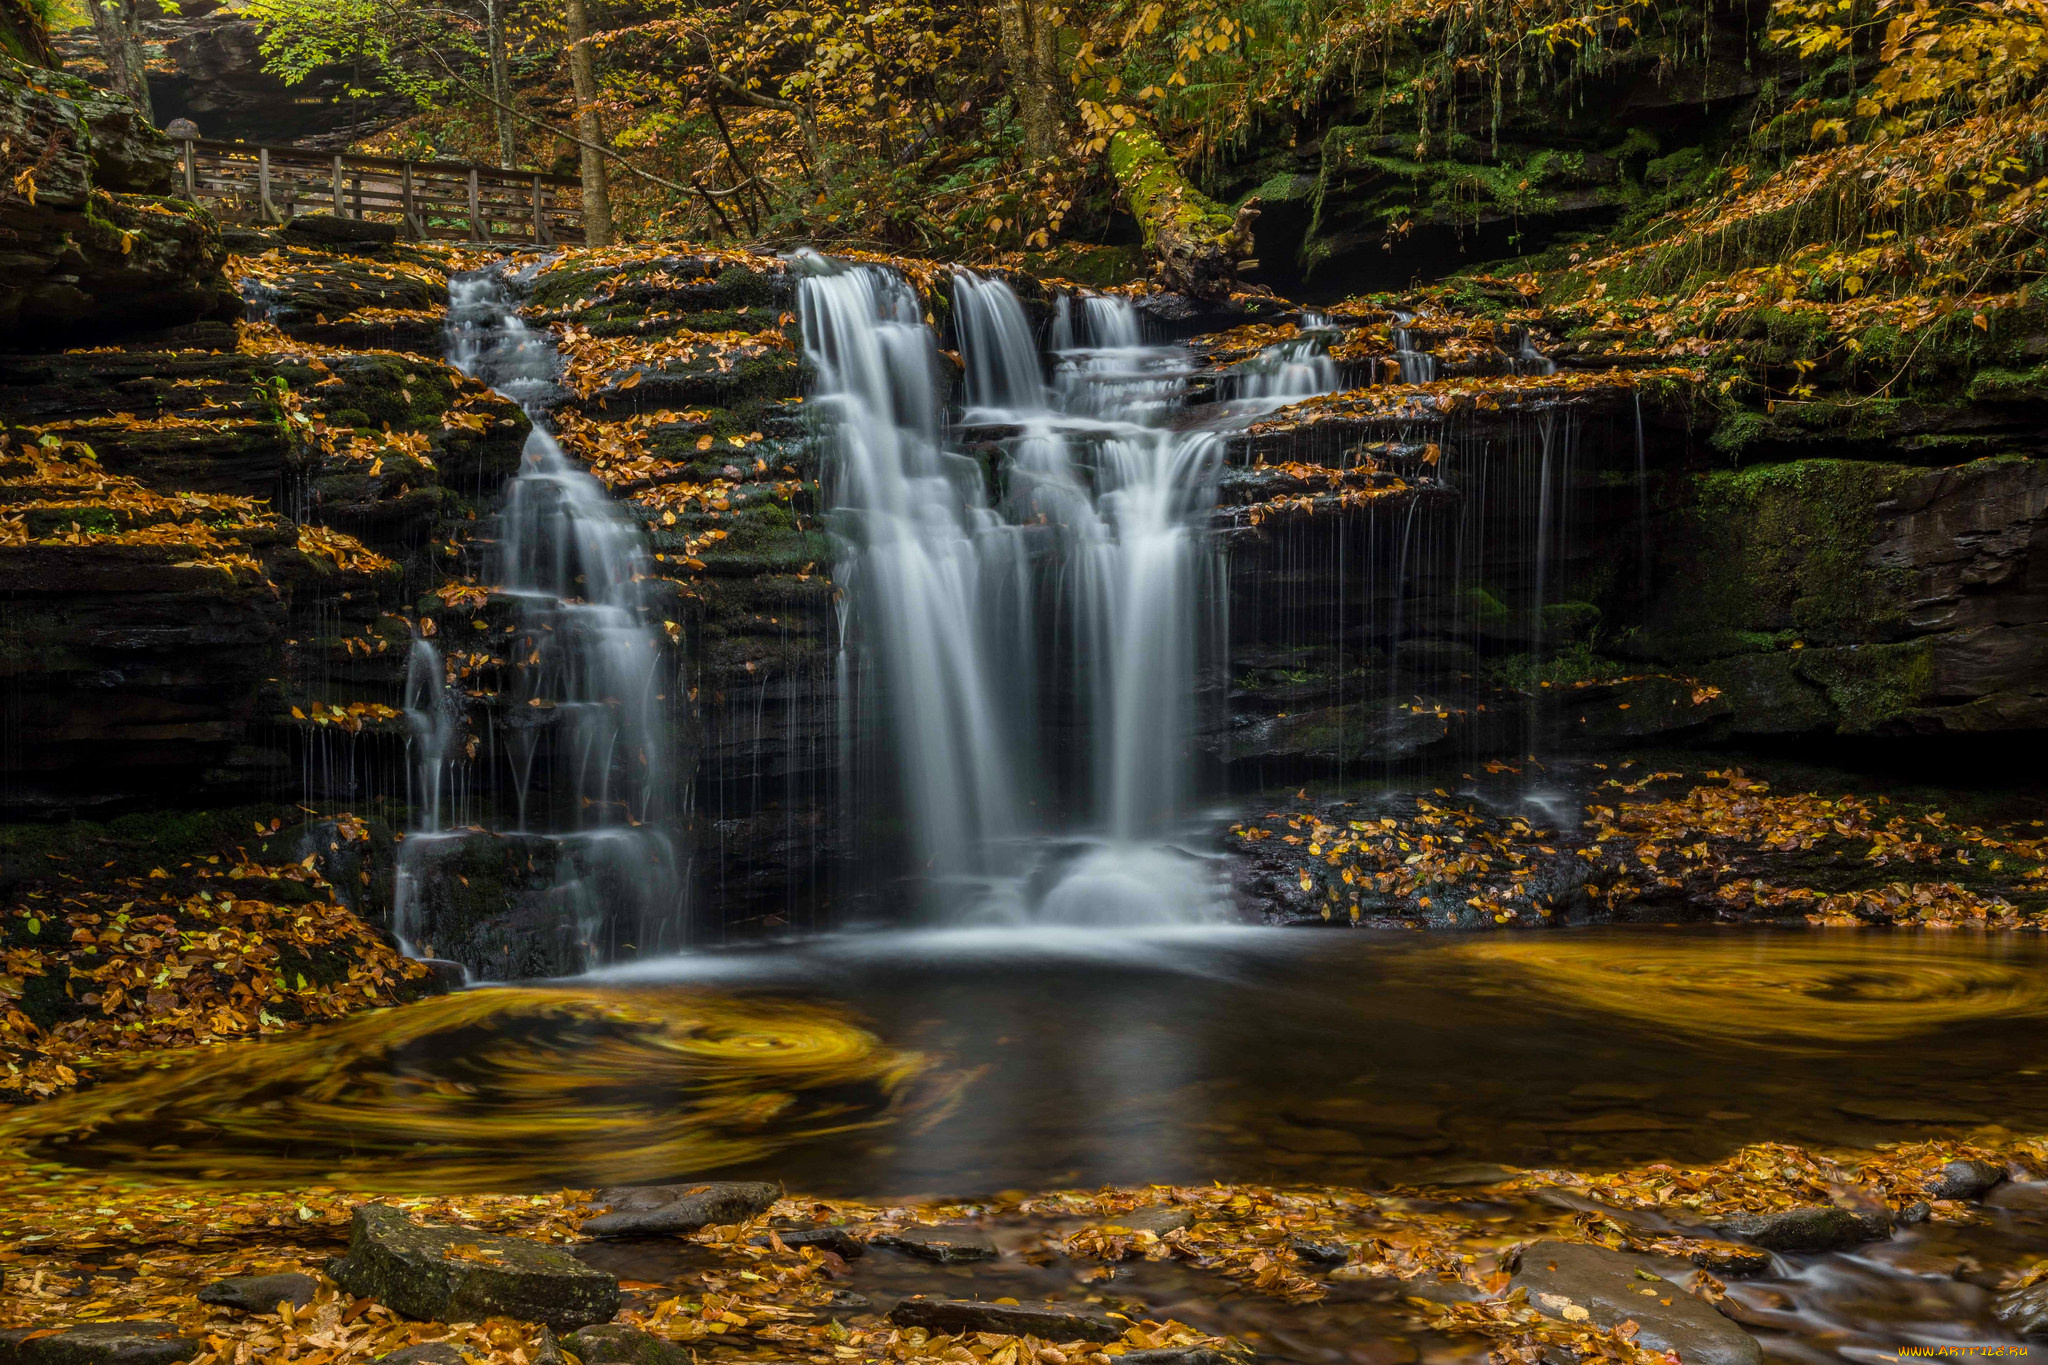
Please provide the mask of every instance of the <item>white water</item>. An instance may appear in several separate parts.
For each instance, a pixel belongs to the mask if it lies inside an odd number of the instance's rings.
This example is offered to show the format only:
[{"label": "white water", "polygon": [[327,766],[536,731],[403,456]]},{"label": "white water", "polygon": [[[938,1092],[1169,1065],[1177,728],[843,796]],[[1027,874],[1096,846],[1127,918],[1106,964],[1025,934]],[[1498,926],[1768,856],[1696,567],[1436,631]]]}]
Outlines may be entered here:
[{"label": "white water", "polygon": [[[1052,320],[1053,354],[1042,358],[1027,313],[1005,283],[958,272],[951,307],[962,370],[962,425],[1000,442],[998,493],[975,458],[947,443],[937,342],[912,289],[892,272],[804,255],[799,297],[806,348],[817,377],[814,401],[832,442],[828,491],[839,539],[850,680],[901,795],[913,851],[945,918],[957,923],[1164,924],[1205,922],[1222,914],[1222,895],[1205,862],[1174,842],[1191,808],[1198,683],[1221,651],[1223,587],[1217,550],[1209,534],[1223,443],[1216,429],[1176,428],[1193,360],[1181,347],[1145,345],[1129,301],[1104,295],[1061,301]],[[1334,369],[1316,341],[1278,347],[1244,366],[1243,386],[1261,409],[1334,386]]]},{"label": "white water", "polygon": [[[526,329],[501,275],[485,272],[450,279],[449,363],[523,405],[535,422],[496,525],[494,595],[513,602],[513,623],[462,643],[502,649],[511,665],[494,730],[494,760],[508,762],[515,809],[498,816],[505,833],[542,835],[555,845],[555,878],[546,901],[559,922],[572,922],[587,963],[680,947],[684,929],[683,881],[670,832],[676,789],[666,691],[675,674],[644,597],[649,565],[640,533],[590,474],[567,456],[544,425],[543,406],[555,393],[556,354],[548,336]],[[421,931],[422,903],[436,872],[434,850],[455,836],[447,792],[464,777],[461,699],[434,644],[419,638],[408,663],[407,698],[415,829],[401,847],[394,928],[408,942]]]}]

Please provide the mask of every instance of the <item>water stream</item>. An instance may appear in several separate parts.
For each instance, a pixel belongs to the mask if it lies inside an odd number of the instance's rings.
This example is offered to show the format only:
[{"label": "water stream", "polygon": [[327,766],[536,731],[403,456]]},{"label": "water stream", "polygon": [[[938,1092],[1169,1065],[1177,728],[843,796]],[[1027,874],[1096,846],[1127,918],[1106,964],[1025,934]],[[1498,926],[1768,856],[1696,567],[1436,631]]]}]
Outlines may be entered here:
[{"label": "water stream", "polygon": [[1231,377],[1242,402],[1206,423],[1187,421],[1186,389],[1195,364],[1184,348],[1146,343],[1129,299],[1100,295],[1061,299],[1051,320],[1052,354],[1042,357],[1036,326],[1008,283],[961,270],[954,275],[951,314],[961,376],[957,421],[949,425],[940,341],[909,283],[879,266],[843,266],[809,252],[798,257],[800,316],[830,450],[827,493],[842,551],[850,731],[870,746],[873,766],[891,774],[878,806],[903,809],[911,855],[935,913],[952,922],[1189,923],[1219,916],[1221,895],[1205,864],[1174,837],[1190,809],[1197,696],[1220,665],[1224,638],[1220,561],[1209,528],[1224,449],[1220,426],[1336,385],[1323,339],[1310,336],[1268,350]]},{"label": "water stream", "polygon": [[536,875],[519,932],[573,937],[564,961],[573,968],[679,948],[685,936],[685,895],[673,831],[679,801],[667,694],[675,672],[644,595],[649,566],[641,534],[591,475],[566,455],[545,424],[558,364],[550,338],[523,325],[512,288],[500,271],[451,278],[447,354],[451,365],[520,403],[533,420],[518,475],[506,487],[491,549],[492,603],[470,623],[481,635],[449,645],[468,654],[476,643],[503,650],[505,684],[495,696],[472,695],[491,712],[483,761],[502,764],[511,808],[486,812],[447,797],[468,788],[466,770],[480,746],[464,739],[463,696],[440,649],[423,637],[413,643],[406,688],[414,827],[401,846],[393,927],[410,949],[430,944],[435,923],[450,916],[479,854],[495,838]]}]

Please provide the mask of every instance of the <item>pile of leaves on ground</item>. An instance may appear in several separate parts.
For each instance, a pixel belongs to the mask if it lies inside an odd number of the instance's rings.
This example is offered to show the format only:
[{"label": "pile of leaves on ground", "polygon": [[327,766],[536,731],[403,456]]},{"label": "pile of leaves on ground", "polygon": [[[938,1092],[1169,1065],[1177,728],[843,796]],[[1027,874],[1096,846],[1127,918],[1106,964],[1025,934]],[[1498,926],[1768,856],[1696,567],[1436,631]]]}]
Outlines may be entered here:
[{"label": "pile of leaves on ground", "polygon": [[[2007,1137],[1979,1142],[1921,1141],[1862,1151],[1813,1151],[1767,1143],[1697,1168],[1658,1163],[1616,1172],[1524,1171],[1483,1187],[1366,1189],[1212,1184],[1006,1194],[983,1202],[879,1204],[788,1196],[751,1222],[706,1228],[685,1238],[688,1255],[647,1261],[672,1267],[653,1281],[626,1280],[620,1321],[718,1359],[765,1352],[810,1361],[990,1361],[1005,1365],[1101,1365],[1128,1351],[1173,1346],[1243,1347],[1180,1322],[1154,1320],[1118,1292],[1119,1269],[1137,1260],[1176,1261],[1279,1303],[1315,1303],[1347,1280],[1391,1284],[1420,1326],[1492,1343],[1514,1359],[1536,1359],[1546,1344],[1594,1357],[1667,1365],[1671,1358],[1634,1343],[1632,1332],[1538,1315],[1508,1280],[1515,1251],[1544,1237],[1688,1257],[1701,1267],[1696,1292],[1717,1293],[1717,1272],[1757,1253],[1719,1240],[1703,1227],[1725,1216],[1835,1203],[1947,1222],[1975,1217],[1970,1204],[1929,1197],[1948,1162],[1972,1159],[2036,1179],[2048,1173],[2048,1141]],[[360,1361],[416,1341],[444,1340],[482,1363],[546,1359],[542,1328],[522,1321],[408,1322],[374,1301],[352,1298],[323,1277],[326,1260],[343,1244],[357,1197],[328,1187],[276,1193],[223,1193],[201,1186],[155,1186],[8,1158],[2,1162],[0,1321],[15,1327],[131,1318],[166,1320],[205,1342],[208,1365],[257,1360]],[[801,1224],[836,1227],[863,1243],[909,1225],[973,1223],[1028,1264],[1072,1266],[1077,1296],[1130,1316],[1122,1341],[1097,1344],[894,1327],[876,1311],[827,1312],[848,1266],[835,1252],[813,1245],[790,1248],[772,1230]],[[567,1189],[554,1194],[386,1198],[418,1219],[556,1243],[576,1242],[591,1192]],[[310,1306],[274,1316],[233,1313],[196,1302],[196,1290],[222,1275],[291,1271],[322,1279]]]},{"label": "pile of leaves on ground", "polygon": [[[2048,931],[2048,834],[2039,821],[1985,826],[1952,818],[1942,809],[1893,803],[1890,797],[1784,792],[1740,770],[1631,774],[1632,760],[1611,771],[1603,764],[1551,772],[1548,780],[1585,783],[1584,819],[1568,824],[1548,824],[1503,794],[1477,783],[1395,801],[1316,802],[1303,791],[1294,802],[1233,826],[1227,838],[1259,863],[1292,875],[1310,912],[1336,923],[1536,926],[1647,914],[1729,919],[1800,919],[1816,925]],[[1496,760],[1487,765],[1489,777],[1520,777],[1524,769]]]},{"label": "pile of leaves on ground", "polygon": [[368,848],[369,830],[353,816],[307,822],[301,812],[253,808],[209,817],[123,817],[108,823],[9,827],[0,855],[9,896],[0,916],[0,1099],[39,1099],[75,1086],[97,1066],[133,1060],[137,1052],[211,1044],[274,1032],[415,998],[429,975],[347,908],[320,869],[329,855]]}]

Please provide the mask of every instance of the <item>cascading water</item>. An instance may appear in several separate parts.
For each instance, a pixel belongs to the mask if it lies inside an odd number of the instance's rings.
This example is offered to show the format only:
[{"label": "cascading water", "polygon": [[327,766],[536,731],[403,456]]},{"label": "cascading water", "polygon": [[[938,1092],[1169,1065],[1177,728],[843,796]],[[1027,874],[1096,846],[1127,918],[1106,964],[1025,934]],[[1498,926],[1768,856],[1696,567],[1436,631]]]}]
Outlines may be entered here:
[{"label": "cascading water", "polygon": [[[488,758],[498,764],[511,809],[462,813],[467,821],[495,815],[496,833],[546,844],[554,872],[542,901],[557,923],[573,925],[582,965],[681,947],[685,924],[683,885],[671,828],[678,810],[666,692],[674,672],[644,596],[649,567],[641,536],[593,477],[567,456],[545,425],[544,407],[555,394],[556,355],[548,336],[525,328],[503,276],[489,271],[451,278],[447,354],[451,364],[520,403],[534,420],[518,474],[507,487],[496,529],[493,596],[511,606],[511,623],[484,637],[506,651],[507,683],[493,701]],[[441,866],[436,852],[476,830],[454,827],[444,796],[477,746],[456,747],[464,717],[440,651],[420,638],[409,660],[406,713],[411,732],[414,826],[400,853],[397,929],[408,940],[418,933]]]},{"label": "cascading water", "polygon": [[1438,359],[1434,354],[1416,347],[1408,324],[1414,320],[1414,315],[1406,312],[1395,311],[1395,325],[1391,331],[1395,359],[1398,367],[1398,382],[1406,385],[1433,382],[1438,375]]},{"label": "cascading water", "polygon": [[[1218,430],[1177,425],[1193,361],[1180,348],[1144,345],[1129,301],[1098,295],[1059,303],[1049,384],[1027,314],[1007,284],[958,272],[951,311],[963,374],[963,428],[1000,448],[998,480],[966,448],[947,448],[936,343],[910,286],[892,272],[804,255],[799,295],[803,332],[832,446],[828,495],[840,541],[850,675],[881,728],[876,749],[893,755],[917,857],[951,918],[1093,923],[1199,922],[1219,913],[1220,890],[1172,838],[1189,811],[1198,685],[1223,645],[1221,567],[1208,531],[1224,449]],[[1265,407],[1333,385],[1334,372],[1314,345],[1247,363]]]}]

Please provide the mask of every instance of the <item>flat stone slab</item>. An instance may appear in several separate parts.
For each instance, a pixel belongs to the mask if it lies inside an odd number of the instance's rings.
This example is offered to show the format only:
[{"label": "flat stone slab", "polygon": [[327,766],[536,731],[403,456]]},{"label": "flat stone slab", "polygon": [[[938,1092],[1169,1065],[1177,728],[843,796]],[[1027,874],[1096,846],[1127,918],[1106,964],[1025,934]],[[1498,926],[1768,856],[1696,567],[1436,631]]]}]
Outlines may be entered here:
[{"label": "flat stone slab", "polygon": [[[802,1228],[773,1228],[774,1234],[784,1245],[793,1249],[812,1247],[830,1251],[846,1260],[856,1259],[865,1254],[866,1244],[853,1236],[843,1228],[832,1226]],[[771,1245],[766,1236],[754,1239],[754,1245]]]},{"label": "flat stone slab", "polygon": [[1541,1239],[1524,1250],[1509,1287],[1525,1289],[1530,1307],[1553,1319],[1607,1330],[1631,1319],[1641,1328],[1635,1341],[1656,1350],[1677,1352],[1686,1365],[1761,1365],[1762,1351],[1757,1340],[1706,1302],[1660,1274],[1650,1261],[1595,1246]]},{"label": "flat stone slab", "polygon": [[1182,1347],[1178,1348],[1159,1348],[1130,1352],[1116,1358],[1120,1365],[1232,1365],[1232,1358],[1221,1351],[1208,1347]]},{"label": "flat stone slab", "polygon": [[34,1335],[47,1329],[23,1328],[0,1332],[0,1365],[179,1365],[201,1352],[201,1343],[180,1336],[176,1325],[157,1321],[131,1321],[125,1322],[84,1324],[49,1335]]},{"label": "flat stone slab", "polygon": [[564,1250],[541,1242],[483,1234],[469,1228],[421,1225],[389,1206],[365,1205],[354,1211],[348,1255],[329,1269],[338,1283],[353,1295],[372,1298],[405,1317],[427,1321],[472,1321],[495,1315],[540,1322],[560,1332],[610,1320],[619,1311],[620,1295],[616,1277],[583,1264]]},{"label": "flat stone slab", "polygon": [[283,228],[287,234],[310,238],[323,243],[388,243],[397,241],[398,230],[395,224],[345,218],[330,214],[306,214],[296,216]]},{"label": "flat stone slab", "polygon": [[462,1353],[456,1348],[444,1342],[431,1342],[406,1347],[376,1358],[375,1365],[469,1365]]},{"label": "flat stone slab", "polygon": [[767,1211],[780,1196],[780,1187],[763,1182],[694,1182],[679,1184],[607,1188],[597,1191],[590,1206],[607,1210],[581,1224],[582,1234],[593,1237],[679,1235],[693,1233],[707,1226],[742,1223]]},{"label": "flat stone slab", "polygon": [[1114,1232],[1148,1232],[1160,1237],[1191,1227],[1196,1220],[1193,1211],[1181,1206],[1160,1204],[1142,1206],[1101,1220],[1099,1226]]},{"label": "flat stone slab", "polygon": [[648,1333],[618,1324],[604,1324],[583,1329],[566,1337],[561,1345],[588,1365],[692,1365],[691,1353],[684,1347]]},{"label": "flat stone slab", "polygon": [[251,1313],[274,1314],[281,1302],[290,1302],[295,1309],[311,1304],[319,1284],[313,1277],[298,1273],[281,1273],[271,1275],[230,1277],[206,1286],[195,1295],[200,1302]]},{"label": "flat stone slab", "polygon": [[1889,1235],[1889,1219],[1875,1214],[1862,1215],[1839,1206],[1809,1206],[1765,1214],[1739,1216],[1722,1222],[1715,1227],[1717,1234],[1776,1251],[1792,1253],[1816,1253],[1842,1249]]},{"label": "flat stone slab", "polygon": [[1127,1327],[1098,1306],[1084,1303],[1032,1302],[1010,1304],[972,1300],[945,1300],[914,1296],[899,1303],[889,1314],[890,1323],[902,1327],[921,1327],[931,1331],[954,1335],[971,1331],[1035,1337],[1053,1341],[1085,1340],[1103,1342],[1120,1339]]},{"label": "flat stone slab", "polygon": [[909,1226],[892,1232],[877,1233],[869,1238],[870,1244],[895,1250],[923,1259],[940,1263],[977,1262],[997,1259],[1001,1252],[984,1232],[966,1225]]}]

